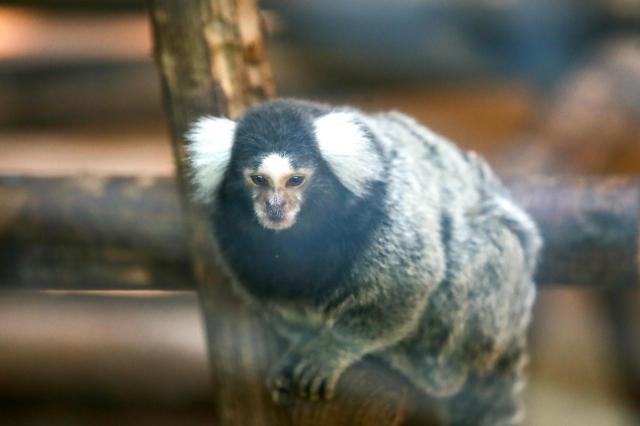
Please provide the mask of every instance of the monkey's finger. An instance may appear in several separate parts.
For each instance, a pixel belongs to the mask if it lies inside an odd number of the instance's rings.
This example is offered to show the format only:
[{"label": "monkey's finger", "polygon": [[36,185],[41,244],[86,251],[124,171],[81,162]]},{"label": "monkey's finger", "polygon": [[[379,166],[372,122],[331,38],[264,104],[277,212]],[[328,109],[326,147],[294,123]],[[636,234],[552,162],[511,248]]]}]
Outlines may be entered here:
[{"label": "monkey's finger", "polygon": [[337,385],[340,375],[338,374],[333,374],[329,376],[323,383],[322,395],[325,400],[332,400],[335,396]]},{"label": "monkey's finger", "polygon": [[308,394],[309,390],[309,384],[311,380],[312,380],[316,373],[316,367],[312,364],[306,364],[303,369],[299,370],[299,374],[296,378],[296,384],[298,389],[298,393],[300,397],[306,398]]},{"label": "monkey's finger", "polygon": [[323,398],[325,385],[326,381],[326,376],[319,374],[314,377],[310,382],[309,389],[309,399],[313,401],[319,400]]},{"label": "monkey's finger", "polygon": [[304,360],[302,360],[293,368],[292,373],[292,378],[296,381],[300,381],[301,377],[304,375],[306,370],[310,367],[310,363],[309,363]]},{"label": "monkey's finger", "polygon": [[[299,385],[300,385],[302,389],[301,393],[306,397],[313,400],[314,398],[313,389],[313,385],[315,381],[322,378],[321,369],[315,366],[310,366],[312,367],[306,369],[300,379]],[[316,399],[320,399],[316,392]]]}]

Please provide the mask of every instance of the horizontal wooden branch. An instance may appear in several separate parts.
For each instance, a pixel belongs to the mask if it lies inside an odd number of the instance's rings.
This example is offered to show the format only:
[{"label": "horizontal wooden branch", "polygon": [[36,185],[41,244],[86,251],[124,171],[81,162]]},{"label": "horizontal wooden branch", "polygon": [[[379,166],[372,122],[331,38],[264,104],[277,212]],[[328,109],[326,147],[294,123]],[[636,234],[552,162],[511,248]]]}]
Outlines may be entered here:
[{"label": "horizontal wooden branch", "polygon": [[147,288],[151,287],[172,289],[189,288],[192,282],[181,212],[174,179],[118,178],[90,177],[61,178],[11,177],[0,177],[0,281],[4,287],[35,288],[101,288],[106,289]]},{"label": "horizontal wooden branch", "polygon": [[[37,288],[86,288],[87,284],[95,288],[189,288],[191,280],[185,237],[175,184],[171,178],[82,177],[56,177],[52,178],[1,176],[0,181],[0,282],[3,287],[14,286]],[[533,216],[541,228],[545,241],[545,247],[538,275],[539,285],[567,285],[606,288],[638,286],[640,195],[640,181],[636,179],[614,178],[565,178],[534,177],[506,180],[514,196]]]},{"label": "horizontal wooden branch", "polygon": [[536,279],[542,285],[564,285],[587,286],[602,288],[616,288],[638,286],[640,282],[640,179],[618,177],[600,178],[574,177],[570,178],[543,177],[506,180],[514,198],[531,214],[540,228],[545,244]]}]

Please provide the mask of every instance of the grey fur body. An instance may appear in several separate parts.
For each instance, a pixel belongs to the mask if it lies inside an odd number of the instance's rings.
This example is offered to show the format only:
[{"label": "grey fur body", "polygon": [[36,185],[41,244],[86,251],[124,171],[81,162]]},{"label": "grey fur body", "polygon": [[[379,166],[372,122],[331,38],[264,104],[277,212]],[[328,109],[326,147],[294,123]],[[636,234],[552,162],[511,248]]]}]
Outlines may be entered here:
[{"label": "grey fur body", "polygon": [[[293,392],[307,398],[330,397],[339,378],[345,369],[366,355],[377,357],[401,373],[420,389],[433,396],[442,398],[446,423],[453,425],[509,425],[518,423],[520,411],[518,394],[525,358],[525,337],[535,292],[532,276],[541,243],[535,225],[509,198],[504,188],[483,160],[472,153],[466,153],[405,115],[396,112],[368,115],[353,109],[339,109],[354,116],[376,143],[376,153],[384,166],[380,178],[386,186],[385,196],[380,201],[386,218],[374,230],[364,251],[350,267],[342,282],[320,300],[311,301],[258,298],[245,291],[245,295],[292,345],[275,369],[270,384],[275,398],[282,398],[283,392]],[[243,288],[242,279],[237,279],[239,287]],[[231,265],[230,272],[238,278]]]}]

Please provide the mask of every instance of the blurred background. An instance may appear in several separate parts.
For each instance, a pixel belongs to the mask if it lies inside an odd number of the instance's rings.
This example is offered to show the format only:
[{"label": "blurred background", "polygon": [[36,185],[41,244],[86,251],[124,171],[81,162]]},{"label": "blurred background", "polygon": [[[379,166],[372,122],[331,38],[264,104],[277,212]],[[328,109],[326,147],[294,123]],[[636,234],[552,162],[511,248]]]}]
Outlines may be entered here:
[{"label": "blurred background", "polygon": [[[164,214],[178,203],[157,188],[156,179],[175,175],[157,73],[151,58],[151,36],[144,3],[132,0],[37,0],[0,2],[0,425],[209,424],[206,351],[196,296],[189,288],[188,266],[180,262],[185,253],[181,222]],[[366,110],[398,109],[409,114],[463,146],[483,154],[501,175],[555,174],[638,175],[640,171],[640,0],[350,0],[265,0],[260,3],[269,40],[269,54],[280,95],[356,105]],[[628,426],[640,424],[640,296],[638,290],[603,291],[557,283],[540,291],[533,322],[526,425]],[[154,195],[157,205],[136,207],[150,216],[142,218],[113,210],[118,225],[83,216],[86,200],[114,192],[135,204],[137,194],[126,185],[105,187],[102,177],[133,177]],[[128,248],[140,242],[162,245],[166,258],[152,261]],[[103,271],[100,260],[109,257],[117,273]],[[118,207],[107,202],[97,207],[107,213]],[[118,279],[124,289],[107,292]],[[156,242],[158,225],[167,238]],[[118,240],[119,248],[97,246]]]}]

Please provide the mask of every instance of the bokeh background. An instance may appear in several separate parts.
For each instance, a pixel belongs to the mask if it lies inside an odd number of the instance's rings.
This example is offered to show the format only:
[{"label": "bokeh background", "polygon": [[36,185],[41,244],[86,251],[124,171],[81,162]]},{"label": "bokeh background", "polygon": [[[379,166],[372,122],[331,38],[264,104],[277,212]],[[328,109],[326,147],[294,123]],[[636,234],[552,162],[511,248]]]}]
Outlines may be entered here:
[{"label": "bokeh background", "polygon": [[[415,0],[378,1],[352,0],[265,0],[260,3],[269,40],[269,53],[280,95],[356,105],[366,110],[400,109],[463,146],[483,154],[501,175],[556,174],[637,175],[640,171],[640,1],[634,0]],[[28,253],[8,226],[19,221],[5,210],[14,194],[0,189],[0,424],[15,425],[177,425],[209,424],[206,348],[195,294],[187,288],[166,292],[157,278],[129,276],[137,285],[134,290],[106,291],[68,280],[69,271],[58,266],[66,235],[55,244],[41,241]],[[151,56],[151,36],[143,1],[102,1],[42,0],[0,2],[0,182],[21,182],[22,177],[85,177],[89,187],[93,176],[135,176],[141,179],[175,175],[158,77]],[[600,290],[561,283],[540,291],[532,328],[526,426],[624,426],[640,424],[640,296],[637,290]],[[51,226],[65,227],[52,219]]]}]

